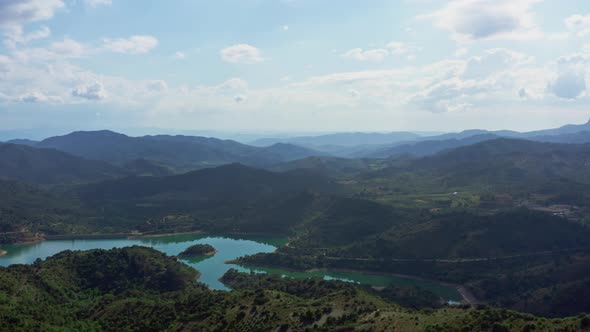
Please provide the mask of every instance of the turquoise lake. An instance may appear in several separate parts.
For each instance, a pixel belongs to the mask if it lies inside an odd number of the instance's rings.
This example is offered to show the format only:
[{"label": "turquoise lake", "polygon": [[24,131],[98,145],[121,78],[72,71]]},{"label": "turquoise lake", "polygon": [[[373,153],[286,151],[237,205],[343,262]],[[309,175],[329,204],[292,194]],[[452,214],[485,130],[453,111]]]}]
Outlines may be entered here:
[{"label": "turquoise lake", "polygon": [[98,239],[60,240],[46,241],[28,245],[4,246],[0,248],[9,251],[7,255],[0,257],[0,266],[8,266],[14,264],[30,264],[39,258],[43,259],[65,250],[109,249],[137,245],[151,247],[172,256],[178,254],[192,244],[211,244],[218,252],[213,256],[191,260],[180,260],[196,269],[202,274],[198,280],[213,289],[222,290],[230,290],[218,280],[228,270],[233,268],[242,272],[273,273],[288,277],[298,278],[319,277],[328,280],[334,279],[376,286],[386,286],[392,284],[403,286],[415,286],[429,290],[440,296],[447,301],[460,301],[461,297],[455,288],[434,282],[401,277],[353,272],[321,271],[313,272],[297,272],[271,268],[249,268],[231,264],[225,264],[226,261],[235,259],[241,256],[272,252],[279,246],[285,243],[285,239],[250,237],[232,237],[205,235],[175,235],[153,238],[131,239]]}]

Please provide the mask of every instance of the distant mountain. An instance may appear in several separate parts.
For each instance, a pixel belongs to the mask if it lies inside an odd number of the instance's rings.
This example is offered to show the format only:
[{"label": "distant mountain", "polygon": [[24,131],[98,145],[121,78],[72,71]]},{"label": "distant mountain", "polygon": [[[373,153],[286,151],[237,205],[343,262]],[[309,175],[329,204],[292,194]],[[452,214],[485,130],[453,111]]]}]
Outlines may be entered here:
[{"label": "distant mountain", "polygon": [[17,180],[24,182],[44,185],[55,184],[80,183],[102,180],[123,176],[129,173],[119,168],[104,162],[88,160],[59,151],[51,149],[38,149],[23,145],[9,144],[0,144],[0,178]]},{"label": "distant mountain", "polygon": [[40,141],[36,141],[27,139],[16,139],[5,142],[6,143],[11,144],[24,145],[33,147],[37,145],[39,142]]},{"label": "distant mountain", "polygon": [[430,140],[406,144],[378,150],[370,153],[365,157],[380,158],[389,158],[404,155],[409,155],[418,157],[432,155],[442,151],[468,145],[499,138],[499,136],[492,134],[478,134],[473,136],[465,136],[462,138],[456,138],[441,140]]},{"label": "distant mountain", "polygon": [[519,132],[506,130],[492,131],[475,129],[452,133],[424,136],[408,132],[395,132],[387,134],[379,133],[346,133],[316,136],[297,137],[280,139],[276,138],[260,139],[251,144],[258,146],[266,146],[280,142],[294,144],[324,152],[336,157],[353,158],[384,158],[406,154],[416,156],[424,156],[434,154],[444,150],[500,137],[517,138],[552,142],[575,143],[589,142],[582,137],[556,138],[556,136],[578,134],[584,131],[590,131],[590,121],[580,125],[567,125],[560,128],[527,132]]},{"label": "distant mountain", "polygon": [[555,135],[568,134],[572,134],[585,131],[590,131],[590,120],[583,124],[572,124],[553,129],[534,131],[523,133],[518,136],[523,137],[532,137],[536,136]]},{"label": "distant mountain", "polygon": [[267,146],[278,143],[287,143],[311,147],[322,150],[322,146],[332,147],[336,146],[347,147],[363,145],[380,145],[389,144],[402,141],[409,141],[418,139],[423,136],[409,132],[375,133],[364,133],[358,132],[356,133],[341,133],[317,136],[307,136],[281,139],[273,138],[262,139],[252,142],[253,145],[260,146]]},{"label": "distant mountain", "polygon": [[441,152],[435,155],[414,160],[401,167],[391,167],[371,173],[367,176],[375,178],[393,178],[410,173],[417,175],[415,181],[432,181],[428,186],[435,186],[455,188],[459,187],[498,188],[512,188],[514,192],[518,187],[529,186],[528,191],[533,190],[531,186],[542,186],[551,182],[552,191],[560,191],[559,185],[570,186],[570,190],[574,190],[576,185],[590,184],[590,172],[588,168],[590,164],[590,144],[564,144],[548,143],[514,139],[500,138]]},{"label": "distant mountain", "polygon": [[527,139],[536,141],[545,142],[561,143],[572,144],[581,144],[590,143],[590,131],[583,131],[569,134],[549,135],[528,137]]},{"label": "distant mountain", "polygon": [[[453,140],[459,140],[464,139],[475,136],[486,135],[491,135],[504,136],[504,135],[492,131],[476,129],[466,130],[460,132],[454,133],[447,133],[439,135],[424,138],[420,141],[432,141]],[[505,131],[501,131],[506,135],[510,136],[511,135],[517,135],[517,132]]]},{"label": "distant mountain", "polygon": [[366,146],[362,149],[333,152],[334,156],[355,157],[384,158],[406,154],[414,156],[425,156],[434,154],[444,150],[471,144],[500,137],[509,138],[518,138],[545,142],[568,143],[586,143],[590,141],[586,136],[590,135],[583,132],[590,132],[590,121],[580,125],[567,125],[559,128],[527,132],[519,132],[506,130],[492,131],[476,129],[463,131],[455,133],[447,133],[433,136],[423,137],[408,141],[395,143],[379,146]]},{"label": "distant mountain", "polygon": [[590,120],[583,124],[573,124],[567,125],[557,128],[533,131],[525,132],[519,132],[507,130],[500,130],[494,131],[475,129],[467,130],[455,133],[449,133],[433,136],[424,137],[418,140],[436,140],[457,139],[461,139],[481,135],[486,135],[491,134],[499,137],[514,138],[524,138],[529,139],[544,136],[552,136],[578,133],[586,131],[590,131]]},{"label": "distant mountain", "polygon": [[584,143],[590,141],[583,132],[590,132],[590,121],[584,124],[563,126],[559,128],[521,133],[513,131],[466,130],[458,133],[449,133],[432,136],[423,136],[410,132],[372,133],[343,133],[315,136],[305,136],[289,138],[268,138],[255,141],[252,146],[229,140],[196,136],[170,135],[161,135],[134,137],[106,130],[100,131],[74,132],[67,135],[52,137],[39,142],[31,140],[13,140],[12,143],[43,148],[52,148],[89,159],[105,161],[120,167],[136,160],[148,160],[179,172],[233,163],[238,163],[259,167],[267,167],[310,157],[377,158],[387,158],[400,155],[423,156],[431,155],[441,151],[498,137],[519,138],[547,142],[572,143]]},{"label": "distant mountain", "polygon": [[590,130],[590,120],[583,124],[576,125],[572,124],[563,126],[558,128],[525,132],[519,132],[507,130],[488,131],[488,130],[475,129],[467,130],[455,133],[447,133],[439,135],[418,138],[417,140],[422,141],[426,140],[431,141],[436,140],[461,139],[481,135],[486,135],[491,134],[499,137],[514,138],[524,138],[528,139],[541,136],[551,136],[567,134],[572,134]]},{"label": "distant mountain", "polygon": [[244,156],[257,151],[259,149],[231,140],[224,140],[215,138],[195,136],[175,135],[176,136],[168,135],[147,135],[149,136],[138,137],[139,140],[150,141],[155,141],[173,143],[191,143],[209,147],[217,148],[229,153],[241,156]]},{"label": "distant mountain", "polygon": [[268,148],[262,148],[245,145],[234,141],[200,137],[159,135],[155,136],[131,137],[110,131],[95,131],[93,132],[76,132],[63,136],[49,138],[39,143],[36,147],[52,148],[90,159],[106,161],[113,164],[120,165],[139,159],[144,159],[173,167],[179,170],[189,170],[237,162],[257,166],[274,164],[320,153],[314,151],[289,145],[280,145]]},{"label": "distant mountain", "polygon": [[175,173],[167,167],[163,166],[151,161],[143,159],[136,159],[138,160],[131,161],[123,165],[123,168],[130,171],[133,174],[140,176],[167,176]]},{"label": "distant mountain", "polygon": [[480,164],[490,163],[495,160],[502,159],[513,160],[521,164],[535,160],[542,161],[544,158],[545,163],[559,163],[564,166],[569,163],[584,163],[590,159],[590,145],[580,144],[562,144],[538,142],[518,139],[499,138],[497,139],[484,141],[479,143],[450,150],[437,155],[419,160],[417,163],[425,167],[446,168],[454,168],[461,163]]},{"label": "distant mountain", "polygon": [[268,147],[262,148],[260,153],[274,155],[278,156],[281,160],[285,161],[289,161],[296,160],[313,156],[321,156],[326,154],[307,148],[296,145],[283,143],[277,143]]}]

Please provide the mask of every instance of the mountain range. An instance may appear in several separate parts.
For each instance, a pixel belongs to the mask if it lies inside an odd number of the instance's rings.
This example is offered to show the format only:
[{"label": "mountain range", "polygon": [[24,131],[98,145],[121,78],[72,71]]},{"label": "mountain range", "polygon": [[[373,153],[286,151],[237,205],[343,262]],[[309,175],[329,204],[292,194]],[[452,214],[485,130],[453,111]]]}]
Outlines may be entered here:
[{"label": "mountain range", "polygon": [[179,170],[187,170],[224,164],[238,162],[243,164],[259,166],[288,161],[306,156],[316,155],[315,151],[283,144],[262,148],[254,147],[229,140],[221,140],[213,138],[186,136],[171,136],[165,135],[133,137],[109,131],[98,131],[96,132],[76,132],[63,136],[51,137],[40,142],[34,147],[51,148],[89,159],[105,161],[110,163],[120,165],[138,159],[145,159],[169,166]]},{"label": "mountain range", "polygon": [[438,135],[424,136],[409,132],[375,133],[346,133],[278,139],[260,139],[249,145],[230,140],[194,136],[170,135],[161,135],[134,137],[106,130],[98,131],[80,131],[61,136],[52,137],[39,141],[17,139],[6,142],[38,148],[54,149],[87,159],[103,161],[122,168],[139,160],[161,168],[153,174],[166,174],[166,170],[180,172],[232,163],[238,163],[258,167],[270,167],[310,157],[326,157],[382,159],[403,156],[418,157],[432,155],[442,151],[502,137],[524,139],[543,142],[568,143],[590,143],[590,121],[580,125],[567,125],[559,128],[529,132],[472,130]]},{"label": "mountain range", "polygon": [[[25,182],[46,185],[61,183],[84,183],[135,175],[164,176],[199,169],[235,163],[281,171],[305,168],[331,177],[377,170],[397,165],[404,160],[430,156],[453,149],[502,138],[517,138],[531,141],[574,144],[590,143],[590,122],[580,125],[570,125],[555,129],[523,133],[508,131],[494,131],[472,130],[425,137],[407,132],[383,134],[352,133],[296,138],[281,142],[265,141],[274,144],[264,147],[247,145],[236,141],[194,136],[181,136],[161,135],[134,137],[106,130],[87,132],[81,131],[37,141],[22,139],[13,140],[0,146],[0,178],[14,179]],[[313,150],[310,146],[324,150]]]},{"label": "mountain range", "polygon": [[421,156],[430,155],[444,150],[502,137],[526,139],[540,141],[566,143],[585,143],[590,142],[590,121],[583,124],[563,126],[559,128],[526,132],[518,132],[506,130],[493,131],[473,129],[455,133],[448,133],[437,135],[420,135],[407,132],[377,133],[348,133],[325,135],[313,137],[299,137],[280,139],[263,139],[255,141],[251,144],[262,146],[279,143],[286,143],[304,146],[336,157],[355,158],[388,158],[406,154],[414,156]]},{"label": "mountain range", "polygon": [[[568,294],[586,289],[587,274],[577,266],[590,259],[583,244],[588,235],[590,191],[590,144],[580,144],[589,135],[586,126],[569,127],[562,133],[551,131],[526,137],[506,132],[484,133],[473,131],[446,135],[444,139],[425,139],[380,150],[381,156],[355,159],[316,155],[314,150],[287,143],[278,143],[266,148],[210,138],[166,135],[133,137],[107,131],[74,133],[37,142],[21,141],[0,144],[0,243],[17,243],[39,240],[44,235],[155,234],[203,231],[217,234],[244,233],[289,237],[289,244],[273,254],[251,256],[240,262],[272,267],[285,267],[297,269],[334,268],[400,273],[467,285],[484,300],[494,304],[541,314],[571,315],[590,307],[572,300]],[[544,299],[548,293],[562,298],[559,305],[548,305]],[[571,248],[583,250],[578,257],[569,254]],[[520,300],[527,294],[534,294],[530,302]],[[508,258],[500,261],[488,261],[489,257]],[[506,282],[497,287],[498,276]],[[533,259],[528,256],[549,252]]]}]

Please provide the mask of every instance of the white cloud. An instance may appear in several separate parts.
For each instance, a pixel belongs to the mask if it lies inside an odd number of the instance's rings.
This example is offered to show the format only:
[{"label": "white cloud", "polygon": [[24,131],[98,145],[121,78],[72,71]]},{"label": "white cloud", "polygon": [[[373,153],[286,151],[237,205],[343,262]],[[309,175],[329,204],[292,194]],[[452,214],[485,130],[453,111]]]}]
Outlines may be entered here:
[{"label": "white cloud", "polygon": [[467,48],[459,48],[455,51],[454,55],[457,57],[461,57],[467,55],[469,53],[469,49]]},{"label": "white cloud", "polygon": [[467,62],[463,76],[467,78],[476,78],[487,77],[500,71],[519,66],[533,63],[535,59],[522,53],[516,52],[506,49],[496,48],[498,49],[492,49],[485,51],[483,55],[471,57]]},{"label": "white cloud", "polygon": [[483,39],[501,39],[522,40],[548,38],[547,34],[543,33],[534,21],[532,7],[543,0],[455,0],[447,2],[443,8],[428,15],[419,16],[420,19],[430,19],[438,27],[450,32],[455,40],[461,42]]},{"label": "white cloud", "polygon": [[235,45],[229,46],[221,50],[220,53],[222,60],[226,62],[233,63],[252,64],[261,62],[265,60],[262,55],[261,51],[257,48],[251,45],[247,44],[237,44]]},{"label": "white cloud", "polygon": [[349,94],[351,98],[356,99],[360,98],[360,92],[354,89],[350,89],[348,92],[348,94]]},{"label": "white cloud", "polygon": [[420,49],[417,47],[402,42],[398,42],[394,41],[387,44],[386,47],[390,52],[393,55],[401,56],[405,56],[408,60],[415,60],[416,58],[416,54]]},{"label": "white cloud", "polygon": [[97,81],[93,83],[80,85],[72,91],[72,96],[86,99],[91,100],[102,100],[106,98],[107,94],[105,89],[102,83]]},{"label": "white cloud", "polygon": [[565,19],[565,24],[568,29],[573,33],[580,37],[586,36],[586,35],[590,34],[590,15],[572,15]]},{"label": "white cloud", "polygon": [[435,80],[408,98],[409,103],[416,105],[420,109],[435,112],[448,112],[465,111],[476,108],[487,107],[493,104],[505,105],[517,102],[519,98],[526,98],[532,100],[541,100],[546,96],[545,85],[550,76],[550,72],[543,66],[536,65],[535,59],[525,54],[505,49],[491,49],[478,56],[474,56],[460,62],[460,70],[440,80]]},{"label": "white cloud", "polygon": [[174,56],[175,59],[182,60],[186,58],[186,54],[185,53],[181,51],[177,51]]},{"label": "white cloud", "polygon": [[1,55],[0,56],[0,73],[2,72],[6,72],[10,70],[10,66],[12,63],[13,62],[11,58],[7,56]]},{"label": "white cloud", "polygon": [[83,56],[87,51],[85,46],[76,41],[72,39],[67,38],[62,41],[51,43],[50,50],[61,56],[65,58],[77,58]]},{"label": "white cloud", "polygon": [[563,99],[588,99],[586,78],[590,76],[590,45],[584,45],[581,51],[570,55],[560,57],[555,61],[554,74],[547,86],[547,92]]},{"label": "white cloud", "polygon": [[31,48],[27,47],[14,49],[11,54],[13,61],[31,64],[33,63],[44,64],[46,65],[53,61],[63,61],[68,59],[84,57],[93,51],[88,47],[72,39],[66,38],[65,40],[53,42],[44,48],[40,47]]},{"label": "white cloud", "polygon": [[151,92],[159,93],[166,92],[168,89],[168,85],[165,81],[161,80],[155,80],[153,81],[148,81],[146,84],[146,89]]},{"label": "white cloud", "polygon": [[199,87],[197,93],[202,94],[217,96],[224,99],[227,98],[233,98],[234,102],[240,103],[246,100],[246,96],[249,92],[249,87],[248,82],[240,78],[231,78],[217,85],[204,87]]},{"label": "white cloud", "polygon": [[144,54],[149,52],[159,44],[158,39],[152,36],[148,35],[136,35],[128,38],[110,39],[107,38],[103,39],[103,47],[106,49],[116,53],[129,54]]},{"label": "white cloud", "polygon": [[85,0],[85,3],[89,6],[95,8],[95,7],[104,6],[108,6],[112,5],[112,0]]},{"label": "white cloud", "polygon": [[60,97],[56,96],[50,96],[38,91],[31,91],[19,96],[16,100],[16,101],[28,103],[62,103],[63,101]]},{"label": "white cloud", "polygon": [[47,20],[53,17],[56,11],[66,6],[62,0],[2,0],[0,3],[0,26],[7,28],[18,28],[27,23]]},{"label": "white cloud", "polygon": [[559,73],[555,80],[549,83],[548,88],[549,91],[558,97],[565,99],[575,99],[581,96],[586,90],[586,83],[585,76],[584,72],[577,72],[572,70]]},{"label": "white cloud", "polygon": [[[83,45],[84,53],[80,55],[79,49],[74,42],[74,47],[67,41],[50,44],[46,49],[33,48],[16,51],[10,56],[0,55],[0,90],[4,95],[3,102],[43,101],[56,103],[61,101],[51,97],[60,97],[64,106],[108,99],[109,103],[123,107],[147,107],[154,104],[154,100],[160,98],[168,93],[168,86],[166,82],[161,80],[135,80],[115,76],[101,75],[72,64],[68,60],[77,56],[83,56],[94,54],[105,50],[93,50]],[[105,87],[109,89],[108,94]]]},{"label": "white cloud", "polygon": [[356,48],[348,51],[343,54],[342,53],[342,57],[349,59],[360,61],[372,61],[376,62],[383,61],[389,54],[388,50],[382,49],[378,49],[364,50],[360,48]]},{"label": "white cloud", "polygon": [[342,57],[353,60],[362,61],[366,61],[381,62],[390,55],[397,56],[403,56],[410,60],[414,60],[416,57],[415,53],[419,50],[417,47],[401,42],[390,42],[382,48],[380,48],[365,50],[361,48],[354,48],[342,54]]},{"label": "white cloud", "polygon": [[551,79],[552,73],[547,64],[537,64],[535,58],[525,54],[506,49],[498,49],[486,50],[479,55],[464,59],[444,60],[426,65],[407,66],[394,69],[335,73],[311,78],[305,81],[290,84],[291,88],[325,92],[340,91],[351,91],[352,96],[363,95],[360,107],[387,110],[429,112],[439,113],[448,112],[463,112],[484,107],[490,108],[494,105],[522,105],[518,93],[519,89],[525,88],[530,102],[540,102],[547,97],[546,85]]},{"label": "white cloud", "polygon": [[487,92],[491,87],[492,82],[486,81],[464,80],[458,77],[453,78],[436,83],[410,97],[409,101],[422,109],[437,113],[451,111],[463,111],[468,109],[472,106],[467,100],[475,95]]},{"label": "white cloud", "polygon": [[586,64],[590,62],[590,44],[584,45],[581,52],[559,57],[556,62],[559,67],[563,68],[569,68],[578,66]]},{"label": "white cloud", "polygon": [[391,54],[396,55],[404,55],[413,52],[417,50],[415,47],[408,45],[402,42],[391,42],[386,45],[386,48],[390,50]]},{"label": "white cloud", "polygon": [[38,29],[27,34],[26,35],[21,27],[14,27],[16,28],[9,29],[5,31],[6,38],[4,44],[8,47],[14,49],[19,44],[27,44],[33,41],[48,38],[51,34],[51,30],[47,27],[42,27]]},{"label": "white cloud", "polygon": [[[468,117],[484,113],[483,108],[502,110],[537,106],[572,104],[570,101],[555,97],[558,93],[563,97],[567,95],[557,77],[557,66],[566,59],[538,64],[533,57],[506,49],[492,49],[473,56],[435,62],[430,64],[414,64],[383,70],[341,72],[299,80],[305,73],[300,73],[290,80],[275,85],[271,88],[253,88],[242,78],[231,78],[218,84],[193,87],[170,86],[162,80],[137,80],[98,74],[67,62],[69,58],[98,54],[109,51],[96,43],[82,44],[66,40],[47,45],[45,53],[38,49],[23,49],[29,56],[18,57],[18,52],[0,58],[0,87],[4,102],[32,102],[63,103],[65,107],[102,100],[114,109],[142,110],[141,118],[167,122],[176,117],[181,125],[188,119],[203,119],[202,123],[214,125],[232,120],[241,122],[256,119],[281,119],[279,115],[273,115],[271,111],[280,109],[286,112],[275,112],[296,122],[303,123],[311,117],[325,119],[336,116],[341,112],[351,119],[359,112],[370,114],[372,119],[386,119],[385,114],[395,116],[401,120],[410,118],[416,114],[434,113],[463,114]],[[576,103],[588,102],[588,95],[585,90],[576,94]],[[586,57],[586,49],[576,59]],[[406,50],[398,44],[402,56]],[[383,47],[391,56],[393,52]],[[101,109],[104,115],[110,111]],[[216,120],[205,120],[212,116]]]}]

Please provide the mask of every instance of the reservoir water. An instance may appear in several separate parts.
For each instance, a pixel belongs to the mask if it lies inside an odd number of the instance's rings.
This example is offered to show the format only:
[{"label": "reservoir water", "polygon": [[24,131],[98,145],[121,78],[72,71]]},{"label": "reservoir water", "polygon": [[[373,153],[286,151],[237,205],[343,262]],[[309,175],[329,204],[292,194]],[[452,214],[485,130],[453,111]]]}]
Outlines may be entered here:
[{"label": "reservoir water", "polygon": [[178,254],[192,244],[210,244],[218,251],[214,256],[182,261],[198,270],[201,274],[199,281],[213,289],[224,290],[230,289],[218,280],[227,270],[233,268],[242,272],[273,273],[295,278],[319,277],[329,280],[333,279],[377,286],[385,286],[393,284],[403,286],[415,286],[429,290],[448,301],[457,302],[461,300],[461,296],[454,287],[440,284],[435,282],[385,275],[379,275],[355,272],[320,271],[315,272],[297,272],[271,268],[251,268],[230,264],[225,264],[226,261],[247,255],[272,252],[279,246],[285,243],[285,239],[253,237],[231,237],[193,234],[191,235],[177,235],[152,238],[132,239],[119,238],[115,239],[95,239],[61,240],[46,241],[33,244],[12,246],[0,246],[0,248],[9,251],[7,255],[0,257],[0,266],[8,266],[14,264],[30,264],[39,258],[43,259],[65,250],[109,249],[137,245],[151,247],[172,256]]}]

